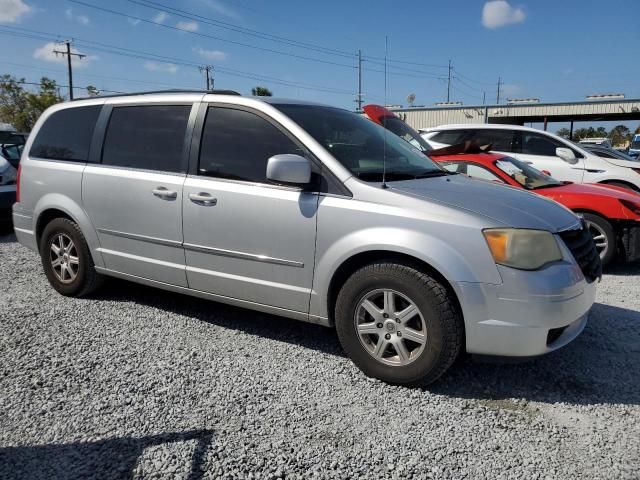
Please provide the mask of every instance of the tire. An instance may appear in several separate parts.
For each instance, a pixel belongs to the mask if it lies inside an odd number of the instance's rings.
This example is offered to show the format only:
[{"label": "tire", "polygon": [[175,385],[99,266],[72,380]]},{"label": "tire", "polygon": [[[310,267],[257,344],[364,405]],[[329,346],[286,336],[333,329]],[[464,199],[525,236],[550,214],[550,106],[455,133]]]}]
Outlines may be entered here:
[{"label": "tire", "polygon": [[601,216],[589,213],[583,213],[582,215],[586,221],[589,228],[594,238],[601,260],[603,266],[604,266],[612,262],[615,257],[617,249],[617,239],[615,231],[610,222]]},{"label": "tire", "polygon": [[[456,303],[441,284],[429,275],[408,265],[393,263],[381,262],[368,265],[355,272],[345,283],[338,294],[335,311],[336,330],[343,349],[352,360],[366,375],[394,384],[410,385],[415,384],[425,385],[436,381],[455,361],[461,351],[464,338],[464,325]],[[411,304],[418,309],[417,314],[397,322],[395,318],[408,311]],[[383,335],[387,348],[379,348]],[[422,344],[413,341],[414,338],[425,340]],[[382,309],[388,304],[393,304],[392,308]],[[365,300],[369,301],[372,305],[364,306]],[[415,332],[424,334],[420,338]],[[401,341],[405,349],[399,347]],[[404,355],[399,354],[404,349]]]},{"label": "tire", "polygon": [[[56,291],[65,296],[80,297],[87,295],[102,285],[103,277],[97,273],[86,241],[77,224],[66,218],[57,218],[46,224],[40,240],[40,254],[45,273],[50,284]],[[60,261],[56,266],[54,260]],[[60,253],[55,252],[56,247]],[[64,264],[68,268],[63,268]]]}]

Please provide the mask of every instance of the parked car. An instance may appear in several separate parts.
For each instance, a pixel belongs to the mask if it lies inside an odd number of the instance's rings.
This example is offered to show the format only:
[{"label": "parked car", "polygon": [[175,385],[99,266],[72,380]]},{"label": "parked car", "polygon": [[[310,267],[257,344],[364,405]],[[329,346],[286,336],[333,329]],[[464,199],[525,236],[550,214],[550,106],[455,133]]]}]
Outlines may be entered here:
[{"label": "parked car", "polygon": [[[467,143],[434,150],[426,144],[422,149],[431,158],[443,164],[447,170],[457,173],[465,174],[473,178],[500,183],[532,191],[556,201],[585,218],[604,266],[617,256],[628,261],[640,260],[640,195],[630,190],[604,184],[574,184],[570,182],[561,182],[525,163],[503,154],[489,153],[488,149],[480,149],[478,145],[467,141]],[[378,105],[367,105],[362,109],[369,118],[393,132],[399,132],[401,137],[413,144],[425,142],[418,133],[404,122],[391,111]],[[591,150],[607,148],[594,145],[587,147]]]},{"label": "parked car", "polygon": [[610,263],[617,256],[624,260],[631,261],[640,260],[640,195],[627,189],[601,184],[577,184],[558,181],[527,164],[514,158],[494,153],[441,155],[437,150],[430,153],[432,158],[442,163],[447,170],[468,175],[473,178],[501,183],[528,190],[556,201],[585,218],[593,237],[603,265]]},{"label": "parked car", "polygon": [[26,136],[12,131],[6,131],[0,130],[0,222],[11,218],[11,208],[16,199],[16,184],[17,170]]},{"label": "parked car", "polygon": [[604,147],[597,145],[586,145],[582,145],[583,148],[591,153],[603,158],[618,159],[628,161],[640,161],[640,158],[633,158],[623,151],[611,148]]},{"label": "parked car", "polygon": [[84,99],[52,106],[41,116],[28,140],[20,165],[18,197],[13,216],[17,240],[40,254],[45,274],[53,288],[63,295],[82,296],[96,289],[105,275],[336,328],[345,353],[368,375],[399,384],[433,382],[448,369],[462,350],[477,354],[524,357],[544,354],[570,343],[585,327],[601,272],[600,259],[584,221],[557,203],[523,191],[451,174],[416,148],[360,115],[336,108],[290,100],[248,98],[228,93],[174,92]]},{"label": "parked car", "polygon": [[532,165],[539,170],[547,170],[555,179],[577,183],[604,183],[640,191],[640,170],[637,163],[618,159],[603,158],[591,153],[582,146],[548,132],[516,125],[482,124],[465,124],[461,125],[450,125],[420,130],[423,137],[434,149],[470,141],[483,145],[491,144],[494,151],[505,154]]},{"label": "parked car", "polygon": [[635,134],[632,138],[632,139],[627,152],[628,155],[634,158],[639,158],[640,156],[640,134]]},{"label": "parked car", "polygon": [[582,145],[596,145],[608,148],[612,147],[610,140],[606,137],[588,137],[590,138],[585,138],[581,139],[578,143]]},{"label": "parked car", "polygon": [[17,170],[11,163],[11,162],[0,153],[0,220],[6,220],[11,218],[11,209],[16,199],[16,184]]}]

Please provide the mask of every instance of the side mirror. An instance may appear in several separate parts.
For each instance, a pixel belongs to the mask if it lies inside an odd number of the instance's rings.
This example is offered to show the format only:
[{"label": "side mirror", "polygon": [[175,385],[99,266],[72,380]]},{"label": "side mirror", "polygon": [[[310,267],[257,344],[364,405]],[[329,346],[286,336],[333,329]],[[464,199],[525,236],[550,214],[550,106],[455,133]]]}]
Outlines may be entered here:
[{"label": "side mirror", "polygon": [[556,149],[556,156],[557,156],[563,160],[568,163],[573,164],[577,163],[577,159],[574,153],[570,148],[559,147],[557,148]]},{"label": "side mirror", "polygon": [[307,185],[311,180],[311,165],[309,160],[299,155],[293,154],[279,154],[269,158],[267,163],[266,174],[267,179],[277,183],[291,184],[296,185]]}]

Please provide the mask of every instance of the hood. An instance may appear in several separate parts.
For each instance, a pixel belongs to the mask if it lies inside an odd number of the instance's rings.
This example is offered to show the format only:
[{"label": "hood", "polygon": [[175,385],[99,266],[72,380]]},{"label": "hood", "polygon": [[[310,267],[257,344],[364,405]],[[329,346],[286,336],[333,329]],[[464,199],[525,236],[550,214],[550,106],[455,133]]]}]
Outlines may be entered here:
[{"label": "hood", "polygon": [[569,183],[559,187],[541,188],[535,191],[542,194],[549,194],[556,193],[561,194],[584,195],[596,196],[619,200],[627,200],[636,203],[640,201],[640,194],[629,189],[612,185],[602,184],[581,184]]},{"label": "hood", "polygon": [[469,211],[489,218],[507,227],[548,230],[554,233],[576,225],[579,221],[578,217],[566,208],[555,202],[544,197],[530,193],[518,188],[502,185],[487,181],[472,179],[463,175],[447,176],[405,181],[389,182],[388,186],[395,191]]}]

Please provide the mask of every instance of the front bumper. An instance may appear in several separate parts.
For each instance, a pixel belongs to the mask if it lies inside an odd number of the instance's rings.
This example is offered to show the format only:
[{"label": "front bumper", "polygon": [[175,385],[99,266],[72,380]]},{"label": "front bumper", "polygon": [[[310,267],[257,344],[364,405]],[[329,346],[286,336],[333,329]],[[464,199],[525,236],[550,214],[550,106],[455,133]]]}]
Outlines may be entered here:
[{"label": "front bumper", "polygon": [[524,357],[542,355],[568,344],[580,334],[585,327],[590,309],[595,300],[596,282],[587,283],[580,269],[574,262],[562,260],[537,271],[524,271],[498,266],[503,281],[500,285],[466,282],[458,282],[454,285],[460,301],[465,321],[466,335],[466,349],[468,353],[483,355]]}]

